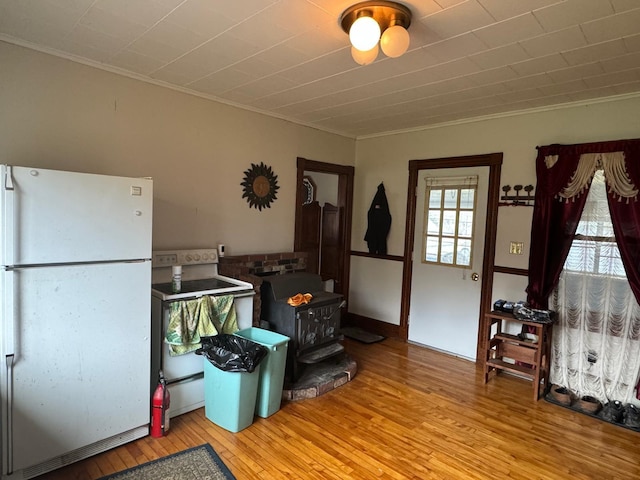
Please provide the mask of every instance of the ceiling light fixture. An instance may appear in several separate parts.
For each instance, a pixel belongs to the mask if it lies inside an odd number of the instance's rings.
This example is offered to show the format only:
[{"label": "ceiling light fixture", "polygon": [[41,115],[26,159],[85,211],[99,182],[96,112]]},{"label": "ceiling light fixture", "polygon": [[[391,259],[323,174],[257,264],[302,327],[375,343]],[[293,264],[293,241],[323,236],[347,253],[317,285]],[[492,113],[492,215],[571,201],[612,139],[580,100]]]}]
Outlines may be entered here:
[{"label": "ceiling light fixture", "polygon": [[389,57],[395,58],[404,54],[409,46],[410,38],[407,30],[411,23],[411,11],[405,6],[399,3],[390,1],[366,1],[355,4],[343,12],[340,21],[342,28],[349,36],[352,46],[351,52],[354,60],[361,65],[371,64],[376,59],[380,48]]}]

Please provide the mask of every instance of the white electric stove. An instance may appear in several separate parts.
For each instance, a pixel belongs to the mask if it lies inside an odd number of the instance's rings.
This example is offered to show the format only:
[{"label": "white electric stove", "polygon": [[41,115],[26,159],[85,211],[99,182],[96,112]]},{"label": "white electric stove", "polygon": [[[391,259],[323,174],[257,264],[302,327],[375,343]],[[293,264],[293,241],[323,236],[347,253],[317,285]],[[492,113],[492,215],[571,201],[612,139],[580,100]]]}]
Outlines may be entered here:
[{"label": "white electric stove", "polygon": [[[218,254],[216,248],[200,249],[154,251],[152,258],[152,338],[151,393],[155,389],[158,379],[158,371],[162,368],[171,396],[170,416],[173,417],[204,406],[204,385],[203,374],[205,357],[192,353],[172,357],[164,338],[169,321],[171,304],[204,296],[233,295],[239,329],[252,327],[254,289],[251,283],[217,274]],[[171,279],[173,266],[182,266],[182,279],[180,292],[173,293]]]}]

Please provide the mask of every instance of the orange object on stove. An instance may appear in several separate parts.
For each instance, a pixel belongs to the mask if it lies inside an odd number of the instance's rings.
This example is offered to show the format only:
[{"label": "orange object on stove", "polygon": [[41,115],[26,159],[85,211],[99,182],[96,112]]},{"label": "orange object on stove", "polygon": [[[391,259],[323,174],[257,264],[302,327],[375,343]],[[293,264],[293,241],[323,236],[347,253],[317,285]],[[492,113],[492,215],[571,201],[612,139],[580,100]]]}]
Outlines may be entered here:
[{"label": "orange object on stove", "polygon": [[309,293],[301,294],[303,293],[299,293],[296,295],[288,298],[287,303],[291,306],[298,306],[302,304],[306,304],[310,302],[312,300],[313,296]]}]

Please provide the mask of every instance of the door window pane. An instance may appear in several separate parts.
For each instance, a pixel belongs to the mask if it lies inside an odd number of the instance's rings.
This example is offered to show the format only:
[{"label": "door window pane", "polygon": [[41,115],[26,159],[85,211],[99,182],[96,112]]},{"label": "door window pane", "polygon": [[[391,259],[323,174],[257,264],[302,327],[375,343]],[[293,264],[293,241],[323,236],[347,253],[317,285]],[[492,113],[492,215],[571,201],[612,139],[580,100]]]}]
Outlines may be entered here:
[{"label": "door window pane", "polygon": [[466,189],[461,189],[460,194],[460,209],[473,209],[475,202],[475,189],[465,188]]},{"label": "door window pane", "polygon": [[456,221],[457,213],[454,209],[453,211],[449,210],[443,211],[443,216],[442,235],[454,236],[456,232]]},{"label": "door window pane", "polygon": [[429,207],[437,208],[441,208],[442,194],[442,190],[433,190],[430,192],[429,199]]},{"label": "door window pane", "polygon": [[424,259],[429,262],[438,262],[438,255],[440,243],[440,238],[436,237],[428,236],[425,243],[426,246]]},{"label": "door window pane", "polygon": [[471,250],[471,239],[458,239],[457,248],[457,252],[456,263],[459,265],[470,266]]},{"label": "door window pane", "polygon": [[440,220],[441,210],[429,210],[428,214],[427,229],[427,234],[431,234],[438,235],[440,232]]},{"label": "door window pane", "polygon": [[460,237],[464,237],[468,238],[472,237],[473,231],[473,219],[474,211],[460,211],[459,216],[458,234]]},{"label": "door window pane", "polygon": [[458,204],[458,189],[451,189],[447,188],[444,192],[444,208],[457,208]]},{"label": "door window pane", "polygon": [[441,245],[441,255],[440,262],[446,264],[453,264],[454,262],[455,239],[451,238],[442,238]]}]

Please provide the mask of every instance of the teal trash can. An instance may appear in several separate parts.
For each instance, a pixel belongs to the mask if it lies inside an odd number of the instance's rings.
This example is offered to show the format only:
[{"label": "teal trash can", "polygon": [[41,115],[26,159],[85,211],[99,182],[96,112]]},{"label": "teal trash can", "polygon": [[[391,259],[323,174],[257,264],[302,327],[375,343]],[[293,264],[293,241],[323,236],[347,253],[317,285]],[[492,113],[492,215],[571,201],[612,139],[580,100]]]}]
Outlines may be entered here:
[{"label": "teal trash can", "polygon": [[232,432],[237,432],[251,425],[253,421],[259,383],[261,362],[265,360],[269,353],[268,348],[247,338],[226,334],[221,334],[202,338],[202,347],[197,349],[195,353],[204,356],[204,383],[205,417],[214,423]]},{"label": "teal trash can", "polygon": [[255,407],[255,414],[263,418],[269,417],[280,409],[284,382],[287,352],[289,337],[268,330],[252,327],[235,332],[236,335],[264,346],[269,350],[266,357],[260,364],[259,382]]},{"label": "teal trash can", "polygon": [[252,372],[231,372],[223,371],[204,359],[204,377],[205,417],[215,424],[231,432],[239,432],[253,423],[259,380],[261,364]]}]

